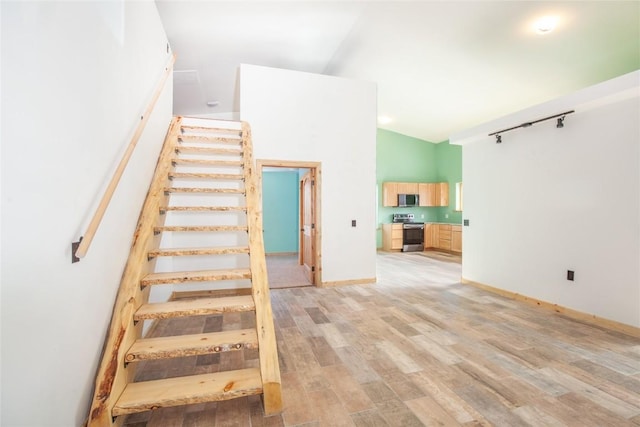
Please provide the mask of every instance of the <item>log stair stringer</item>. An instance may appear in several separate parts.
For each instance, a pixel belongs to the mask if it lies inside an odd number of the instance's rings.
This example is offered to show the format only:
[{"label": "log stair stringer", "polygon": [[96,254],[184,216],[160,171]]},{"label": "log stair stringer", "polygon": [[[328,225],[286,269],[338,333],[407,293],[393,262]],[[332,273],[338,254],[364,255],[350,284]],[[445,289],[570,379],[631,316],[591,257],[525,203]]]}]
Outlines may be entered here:
[{"label": "log stair stringer", "polygon": [[[248,124],[201,120],[195,125],[185,125],[182,118],[176,116],[171,124],[140,216],[133,243],[118,292],[102,360],[97,374],[94,394],[88,420],[88,426],[121,426],[129,414],[173,406],[233,399],[258,394],[262,395],[265,416],[282,411],[282,393],[274,326],[266,271],[258,181],[253,161],[251,134]],[[227,371],[147,381],[136,380],[136,368],[140,363],[160,359],[179,361],[187,357],[258,349],[259,367],[246,366]],[[244,313],[255,318],[254,327],[205,333],[186,332],[180,335],[153,338],[143,337],[143,325],[147,322],[159,322],[196,316],[224,316],[230,313]],[[186,286],[205,286],[199,296],[152,303],[149,298],[156,286],[171,286],[177,289]],[[156,271],[158,259],[173,257],[175,263],[184,259],[207,259],[205,268],[178,268],[173,271]],[[203,245],[163,247],[163,235],[202,239]],[[221,235],[247,239],[246,244],[218,244]],[[227,262],[217,261],[239,256],[236,267],[229,267]],[[210,198],[211,203],[189,203],[192,198]],[[241,216],[243,221],[231,224],[222,218]],[[194,224],[191,220],[200,214],[209,222]],[[229,197],[238,199],[237,204],[229,203]],[[234,293],[233,286],[241,286]],[[224,288],[228,282],[233,288]]]}]

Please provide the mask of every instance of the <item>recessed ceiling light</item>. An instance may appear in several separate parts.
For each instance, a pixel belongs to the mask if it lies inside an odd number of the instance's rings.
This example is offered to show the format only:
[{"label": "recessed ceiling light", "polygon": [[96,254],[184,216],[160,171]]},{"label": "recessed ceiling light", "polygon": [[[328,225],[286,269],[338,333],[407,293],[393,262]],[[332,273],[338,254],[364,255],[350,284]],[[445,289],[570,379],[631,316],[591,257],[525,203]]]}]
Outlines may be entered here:
[{"label": "recessed ceiling light", "polygon": [[535,22],[533,26],[535,30],[538,34],[545,34],[549,33],[555,29],[557,25],[558,21],[558,16],[546,16],[539,19]]},{"label": "recessed ceiling light", "polygon": [[218,106],[219,105],[219,101],[207,101],[207,106],[212,107]]},{"label": "recessed ceiling light", "polygon": [[381,124],[387,124],[391,122],[392,120],[392,118],[387,116],[379,116],[378,118],[378,122]]}]

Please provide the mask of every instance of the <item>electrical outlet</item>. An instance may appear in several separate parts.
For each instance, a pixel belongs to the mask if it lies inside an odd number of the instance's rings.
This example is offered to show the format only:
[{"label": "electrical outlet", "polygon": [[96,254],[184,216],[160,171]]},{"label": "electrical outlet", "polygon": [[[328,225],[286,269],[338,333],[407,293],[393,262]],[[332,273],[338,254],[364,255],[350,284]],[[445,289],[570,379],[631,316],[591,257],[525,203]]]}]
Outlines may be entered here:
[{"label": "electrical outlet", "polygon": [[575,274],[573,270],[567,270],[567,280],[570,281],[574,281],[574,276]]},{"label": "electrical outlet", "polygon": [[352,220],[351,222],[351,226],[354,227],[356,227],[356,220]]},{"label": "electrical outlet", "polygon": [[463,221],[463,225],[465,226],[469,226],[469,219],[464,219]]}]

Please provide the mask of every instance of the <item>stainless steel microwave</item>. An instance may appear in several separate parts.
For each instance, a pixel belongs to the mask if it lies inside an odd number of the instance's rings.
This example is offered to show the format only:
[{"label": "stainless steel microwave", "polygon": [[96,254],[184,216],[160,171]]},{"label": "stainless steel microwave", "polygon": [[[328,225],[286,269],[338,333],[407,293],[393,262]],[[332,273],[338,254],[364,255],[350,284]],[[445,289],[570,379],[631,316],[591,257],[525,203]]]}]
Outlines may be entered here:
[{"label": "stainless steel microwave", "polygon": [[419,206],[419,195],[417,194],[398,194],[398,206],[401,207],[412,207]]}]

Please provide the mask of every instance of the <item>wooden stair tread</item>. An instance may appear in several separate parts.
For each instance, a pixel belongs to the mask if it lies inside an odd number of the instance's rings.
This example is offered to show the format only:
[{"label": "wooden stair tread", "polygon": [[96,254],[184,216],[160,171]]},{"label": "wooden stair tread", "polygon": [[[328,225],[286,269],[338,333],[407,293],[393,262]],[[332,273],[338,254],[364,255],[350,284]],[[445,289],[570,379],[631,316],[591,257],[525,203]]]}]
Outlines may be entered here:
[{"label": "wooden stair tread", "polygon": [[125,361],[130,362],[168,358],[192,356],[239,350],[245,348],[254,349],[258,347],[256,329],[243,329],[209,333],[140,339],[131,346],[125,357]]},{"label": "wooden stair tread", "polygon": [[245,177],[241,174],[226,174],[204,173],[198,173],[176,172],[170,172],[168,176],[171,179],[200,179],[223,180],[231,180],[235,181],[238,180],[243,181]]},{"label": "wooden stair tread", "polygon": [[219,166],[243,166],[243,161],[237,160],[220,160],[198,159],[193,159],[173,158],[171,162],[175,165],[196,165]]},{"label": "wooden stair tread", "polygon": [[245,190],[241,189],[229,188],[213,188],[191,187],[167,187],[164,189],[165,193],[199,193],[222,194],[244,194]]},{"label": "wooden stair tread", "polygon": [[160,212],[171,211],[176,211],[209,212],[214,212],[237,211],[246,211],[248,208],[241,206],[164,206],[160,208]]},{"label": "wooden stair tread", "polygon": [[247,232],[249,227],[245,226],[159,226],[154,228],[154,232],[157,234],[163,232],[238,232],[242,231]]},{"label": "wooden stair tread", "polygon": [[230,145],[241,146],[242,139],[231,136],[196,135],[178,135],[178,142],[183,143],[183,142],[198,143],[221,144]]},{"label": "wooden stair tread", "polygon": [[245,254],[249,253],[249,246],[239,246],[237,247],[196,247],[174,248],[165,248],[155,249],[148,252],[148,257],[169,256],[181,256],[204,255],[240,254]]},{"label": "wooden stair tread", "polygon": [[243,154],[242,150],[238,149],[230,148],[220,148],[202,147],[188,146],[180,145],[175,148],[176,153],[182,153],[209,154],[232,155],[241,155]]},{"label": "wooden stair tread", "polygon": [[134,320],[138,321],[148,319],[162,319],[189,316],[219,314],[231,312],[246,312],[255,310],[255,304],[252,295],[240,295],[236,296],[215,298],[200,298],[189,300],[183,300],[171,301],[163,303],[144,304],[138,309],[134,315]]},{"label": "wooden stair tread", "polygon": [[251,279],[251,273],[250,269],[222,269],[220,270],[210,270],[186,271],[159,273],[154,273],[146,275],[141,281],[141,285],[145,286],[150,285],[190,282],[209,281]]},{"label": "wooden stair tread", "polygon": [[140,412],[158,408],[207,402],[227,400],[239,397],[253,395],[262,393],[262,385],[260,371],[257,367],[239,370],[165,379],[128,384],[112,410],[112,415],[117,416]]},{"label": "wooden stair tread", "polygon": [[181,127],[182,135],[185,135],[184,131],[197,132],[206,132],[225,133],[234,134],[240,136],[243,130],[239,129],[227,128],[215,127],[199,126],[191,125],[182,125]]}]

